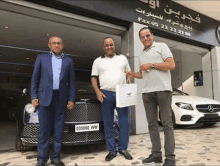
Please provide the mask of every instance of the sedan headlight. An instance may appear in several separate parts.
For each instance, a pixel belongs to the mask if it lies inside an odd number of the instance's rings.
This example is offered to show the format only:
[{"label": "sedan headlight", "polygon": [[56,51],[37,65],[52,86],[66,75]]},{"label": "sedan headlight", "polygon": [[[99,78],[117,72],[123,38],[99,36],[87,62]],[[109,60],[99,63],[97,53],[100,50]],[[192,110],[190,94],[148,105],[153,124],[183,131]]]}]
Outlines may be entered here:
[{"label": "sedan headlight", "polygon": [[31,114],[35,111],[35,107],[30,103],[27,103],[29,104],[26,104],[24,109],[25,109],[26,112]]},{"label": "sedan headlight", "polygon": [[177,106],[183,109],[190,110],[194,110],[191,104],[187,103],[177,102],[179,103],[175,103]]}]

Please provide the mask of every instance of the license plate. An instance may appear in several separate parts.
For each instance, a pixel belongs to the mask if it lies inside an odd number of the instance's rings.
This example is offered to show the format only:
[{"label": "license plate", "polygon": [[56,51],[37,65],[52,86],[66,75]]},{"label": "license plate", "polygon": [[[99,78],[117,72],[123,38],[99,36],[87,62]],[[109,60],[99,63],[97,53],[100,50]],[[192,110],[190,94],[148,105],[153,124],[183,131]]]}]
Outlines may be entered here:
[{"label": "license plate", "polygon": [[204,117],[207,118],[218,118],[218,114],[205,114]]},{"label": "license plate", "polygon": [[75,132],[81,132],[94,131],[98,131],[99,129],[99,123],[96,123],[92,124],[87,124],[79,125],[75,125]]}]

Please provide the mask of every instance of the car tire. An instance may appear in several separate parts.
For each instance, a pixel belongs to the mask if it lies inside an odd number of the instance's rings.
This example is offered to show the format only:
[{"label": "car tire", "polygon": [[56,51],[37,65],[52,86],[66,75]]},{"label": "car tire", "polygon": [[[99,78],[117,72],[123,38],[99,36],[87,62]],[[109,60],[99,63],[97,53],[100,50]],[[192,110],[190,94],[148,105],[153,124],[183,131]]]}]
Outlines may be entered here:
[{"label": "car tire", "polygon": [[218,122],[214,122],[208,123],[210,122],[206,122],[202,125],[207,126],[213,126]]},{"label": "car tire", "polygon": [[12,107],[14,108],[10,108],[8,111],[9,120],[13,122],[16,122],[17,121],[17,117],[18,109],[17,107]]},{"label": "car tire", "polygon": [[27,151],[32,149],[34,147],[28,146],[26,146],[22,144],[20,133],[19,127],[19,123],[17,121],[16,132],[15,146],[15,150],[18,151]]},{"label": "car tire", "polygon": [[176,123],[174,112],[172,110],[172,116],[173,128],[177,128],[178,126]]}]

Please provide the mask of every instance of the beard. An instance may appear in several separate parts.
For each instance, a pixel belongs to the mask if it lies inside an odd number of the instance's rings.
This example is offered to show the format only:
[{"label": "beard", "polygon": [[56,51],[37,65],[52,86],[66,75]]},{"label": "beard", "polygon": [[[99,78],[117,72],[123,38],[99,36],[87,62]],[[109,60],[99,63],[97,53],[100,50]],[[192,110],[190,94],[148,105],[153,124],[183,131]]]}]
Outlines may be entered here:
[{"label": "beard", "polygon": [[109,56],[111,59],[114,55],[115,54],[110,54]]},{"label": "beard", "polygon": [[59,56],[58,57],[63,53],[61,52],[53,52],[55,56]]}]

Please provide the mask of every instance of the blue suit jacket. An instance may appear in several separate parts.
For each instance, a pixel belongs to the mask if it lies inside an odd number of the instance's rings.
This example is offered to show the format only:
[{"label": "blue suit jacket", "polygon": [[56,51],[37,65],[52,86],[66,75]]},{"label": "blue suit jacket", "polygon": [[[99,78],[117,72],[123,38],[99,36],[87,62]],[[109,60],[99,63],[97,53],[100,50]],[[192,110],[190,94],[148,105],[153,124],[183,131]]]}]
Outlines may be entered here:
[{"label": "blue suit jacket", "polygon": [[[52,98],[53,90],[53,82],[52,61],[52,55],[49,53],[45,53],[47,54],[42,54],[37,57],[34,68],[31,83],[31,100],[35,99],[36,97],[39,101],[39,105],[42,106],[49,106],[51,102]],[[76,98],[75,77],[75,75],[73,63],[72,59],[64,55],[62,62],[60,77],[59,90],[59,96],[60,100],[59,100],[61,105],[66,106],[67,102],[71,101],[75,102]]]}]

